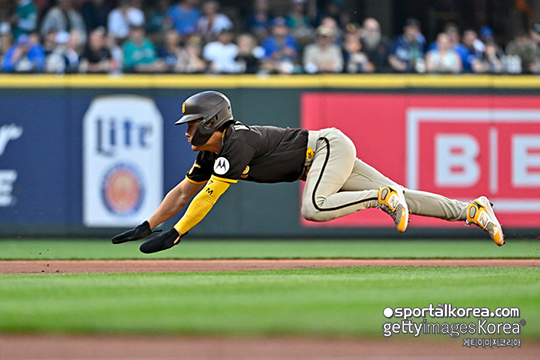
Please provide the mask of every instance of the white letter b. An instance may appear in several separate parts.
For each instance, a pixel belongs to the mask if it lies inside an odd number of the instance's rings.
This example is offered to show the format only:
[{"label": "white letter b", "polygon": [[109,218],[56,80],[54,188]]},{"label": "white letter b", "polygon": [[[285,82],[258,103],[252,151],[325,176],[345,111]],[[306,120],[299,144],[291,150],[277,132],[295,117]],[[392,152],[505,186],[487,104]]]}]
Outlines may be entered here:
[{"label": "white letter b", "polygon": [[467,134],[452,135],[444,134],[435,136],[435,184],[442,187],[469,187],[475,185],[478,181],[480,177],[480,167],[476,160],[479,154],[479,144],[475,137]]}]

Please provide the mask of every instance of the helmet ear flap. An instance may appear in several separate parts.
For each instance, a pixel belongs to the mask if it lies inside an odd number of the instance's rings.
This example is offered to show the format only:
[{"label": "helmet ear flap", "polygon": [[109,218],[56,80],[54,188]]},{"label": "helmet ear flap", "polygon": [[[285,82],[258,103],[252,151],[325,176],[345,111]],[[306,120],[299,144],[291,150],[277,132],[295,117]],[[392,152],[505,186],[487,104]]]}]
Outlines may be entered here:
[{"label": "helmet ear flap", "polygon": [[205,128],[212,128],[214,126],[215,122],[217,119],[217,115],[213,117],[207,121],[204,125]]},{"label": "helmet ear flap", "polygon": [[196,146],[201,146],[205,144],[216,130],[215,127],[218,119],[217,115],[207,120],[202,119],[197,128],[193,136],[191,143]]}]

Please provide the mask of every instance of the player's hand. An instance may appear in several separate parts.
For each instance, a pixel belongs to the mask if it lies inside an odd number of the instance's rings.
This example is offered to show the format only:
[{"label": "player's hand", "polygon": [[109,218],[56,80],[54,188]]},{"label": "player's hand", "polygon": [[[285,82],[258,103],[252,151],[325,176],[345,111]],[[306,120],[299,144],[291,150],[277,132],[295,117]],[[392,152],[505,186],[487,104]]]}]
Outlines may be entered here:
[{"label": "player's hand", "polygon": [[180,234],[174,227],[168,231],[154,237],[150,239],[144,243],[140,246],[140,251],[147,254],[156,252],[168,249],[180,243],[182,237],[188,234]]},{"label": "player's hand", "polygon": [[133,241],[141,239],[153,233],[148,222],[148,221],[144,222],[135,228],[124,232],[115,236],[111,240],[113,244],[118,244],[130,241]]}]

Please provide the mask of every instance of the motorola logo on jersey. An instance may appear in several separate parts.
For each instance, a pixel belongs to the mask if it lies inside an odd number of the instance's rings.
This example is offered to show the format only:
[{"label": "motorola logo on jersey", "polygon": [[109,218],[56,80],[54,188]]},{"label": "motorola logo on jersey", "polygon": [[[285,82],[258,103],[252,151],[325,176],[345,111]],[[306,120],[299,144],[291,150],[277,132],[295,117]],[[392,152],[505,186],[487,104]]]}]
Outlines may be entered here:
[{"label": "motorola logo on jersey", "polygon": [[214,166],[214,172],[219,175],[223,175],[227,173],[229,170],[230,166],[229,162],[226,158],[222,157],[220,157],[215,161]]}]

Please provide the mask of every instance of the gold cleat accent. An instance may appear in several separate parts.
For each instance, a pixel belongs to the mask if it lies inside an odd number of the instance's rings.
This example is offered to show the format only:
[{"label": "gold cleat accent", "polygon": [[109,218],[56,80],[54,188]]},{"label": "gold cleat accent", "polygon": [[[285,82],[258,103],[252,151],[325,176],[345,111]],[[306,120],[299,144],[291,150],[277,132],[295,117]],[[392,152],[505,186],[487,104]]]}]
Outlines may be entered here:
[{"label": "gold cleat accent", "polygon": [[386,212],[392,217],[399,232],[405,232],[407,228],[409,220],[409,212],[402,188],[398,186],[386,186],[388,187],[383,187],[377,190],[378,196],[378,208]]},{"label": "gold cleat accent", "polygon": [[505,243],[502,228],[494,213],[491,203],[487,197],[482,196],[468,203],[467,214],[467,225],[474,224],[486,231],[498,246],[503,246]]}]

